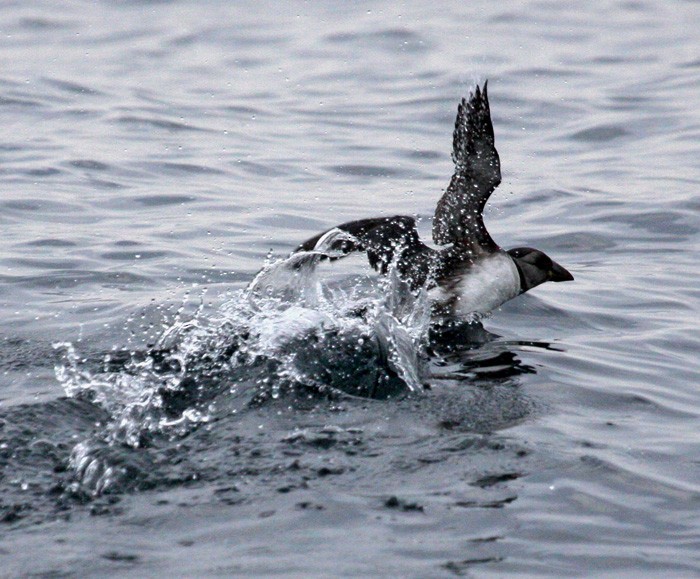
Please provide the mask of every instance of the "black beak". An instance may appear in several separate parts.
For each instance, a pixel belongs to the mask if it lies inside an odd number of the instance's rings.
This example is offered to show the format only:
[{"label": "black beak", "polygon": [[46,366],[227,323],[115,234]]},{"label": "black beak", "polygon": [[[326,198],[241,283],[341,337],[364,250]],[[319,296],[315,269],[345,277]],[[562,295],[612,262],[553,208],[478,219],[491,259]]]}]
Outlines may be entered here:
[{"label": "black beak", "polygon": [[573,281],[574,279],[573,275],[566,269],[557,263],[552,260],[552,267],[549,271],[548,281],[559,282],[569,281]]}]

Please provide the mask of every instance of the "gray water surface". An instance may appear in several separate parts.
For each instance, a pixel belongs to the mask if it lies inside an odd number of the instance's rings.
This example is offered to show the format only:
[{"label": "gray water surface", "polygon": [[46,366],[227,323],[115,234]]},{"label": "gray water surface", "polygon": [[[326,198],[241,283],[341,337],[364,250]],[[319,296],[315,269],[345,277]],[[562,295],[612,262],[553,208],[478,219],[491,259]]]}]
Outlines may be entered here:
[{"label": "gray water surface", "polygon": [[[360,2],[46,2],[6,2],[0,12],[0,393],[0,552],[6,576],[395,576],[420,577],[541,575],[696,576],[700,573],[700,265],[700,200],[700,11],[696,2]],[[489,338],[458,346],[426,391],[381,401],[306,390],[258,396],[276,375],[276,366],[254,366],[225,379],[211,368],[200,377],[198,395],[216,405],[193,407],[188,428],[152,432],[149,413],[125,413],[124,391],[135,400],[143,394],[129,372],[98,373],[106,355],[144,351],[175,323],[218,320],[271,254],[282,257],[309,236],[348,219],[401,213],[419,216],[421,233],[429,238],[432,212],[452,173],[451,136],[458,99],[486,78],[504,179],[487,208],[486,223],[499,245],[539,247],[575,273],[575,283],[546,285],[507,304],[482,323]],[[79,373],[91,393],[64,390],[66,370]],[[118,428],[137,429],[136,444]]]}]

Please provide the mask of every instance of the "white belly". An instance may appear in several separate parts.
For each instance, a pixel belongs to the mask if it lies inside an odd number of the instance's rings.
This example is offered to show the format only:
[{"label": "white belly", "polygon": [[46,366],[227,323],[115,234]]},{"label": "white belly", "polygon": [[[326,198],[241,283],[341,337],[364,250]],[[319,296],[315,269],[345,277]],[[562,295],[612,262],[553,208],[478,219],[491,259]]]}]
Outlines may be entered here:
[{"label": "white belly", "polygon": [[503,253],[498,253],[478,261],[464,276],[445,285],[431,290],[430,295],[434,302],[451,305],[452,313],[459,316],[468,316],[472,314],[486,314],[520,293],[520,277],[517,269],[511,257]]}]

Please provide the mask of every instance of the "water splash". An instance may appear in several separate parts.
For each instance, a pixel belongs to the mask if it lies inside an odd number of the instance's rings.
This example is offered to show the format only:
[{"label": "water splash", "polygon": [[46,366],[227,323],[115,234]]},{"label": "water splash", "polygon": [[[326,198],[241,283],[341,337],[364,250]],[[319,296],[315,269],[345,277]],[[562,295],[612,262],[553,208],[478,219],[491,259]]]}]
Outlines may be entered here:
[{"label": "water splash", "polygon": [[218,405],[243,394],[278,397],[285,388],[297,385],[319,389],[331,389],[351,395],[379,398],[423,388],[423,352],[430,321],[430,308],[426,291],[412,292],[392,267],[386,276],[335,286],[321,281],[316,268],[321,261],[344,255],[345,232],[331,229],[312,251],[296,253],[285,259],[269,260],[248,287],[213,311],[205,311],[203,304],[186,320],[179,312],[149,351],[113,352],[96,361],[81,356],[72,343],[54,344],[63,354],[55,373],[68,396],[87,399],[105,409],[112,419],[95,435],[100,444],[85,440],[76,446],[70,462],[78,478],[96,494],[106,491],[122,471],[103,456],[95,457],[93,451],[103,443],[127,445],[133,448],[148,445],[151,436],[180,436],[215,416]]}]

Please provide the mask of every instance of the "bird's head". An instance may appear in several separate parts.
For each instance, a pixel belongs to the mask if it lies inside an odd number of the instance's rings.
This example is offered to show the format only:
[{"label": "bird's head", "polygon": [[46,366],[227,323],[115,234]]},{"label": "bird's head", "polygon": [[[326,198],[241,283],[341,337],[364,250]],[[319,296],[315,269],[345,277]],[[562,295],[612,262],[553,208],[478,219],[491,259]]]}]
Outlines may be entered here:
[{"label": "bird's head", "polygon": [[507,252],[514,261],[519,272],[520,276],[522,293],[527,291],[545,282],[551,281],[556,282],[571,281],[575,278],[569,271],[554,261],[543,252],[532,248],[522,247],[508,250]]}]

